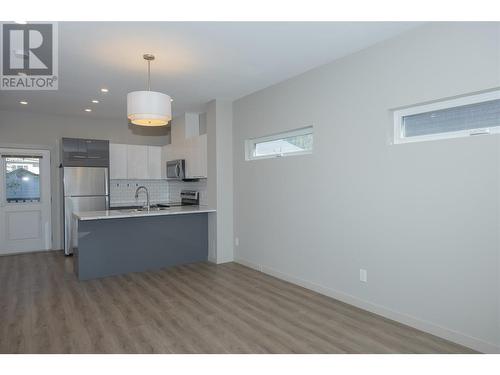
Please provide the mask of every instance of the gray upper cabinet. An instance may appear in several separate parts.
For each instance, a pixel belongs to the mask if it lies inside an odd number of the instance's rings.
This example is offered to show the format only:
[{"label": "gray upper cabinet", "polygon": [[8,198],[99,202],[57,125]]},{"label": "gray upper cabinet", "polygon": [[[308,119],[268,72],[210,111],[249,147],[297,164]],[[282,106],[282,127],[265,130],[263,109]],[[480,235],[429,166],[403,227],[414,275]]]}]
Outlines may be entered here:
[{"label": "gray upper cabinet", "polygon": [[80,166],[95,167],[109,167],[109,141],[105,140],[70,138],[62,138],[62,157],[63,165],[67,167],[76,167]]},{"label": "gray upper cabinet", "polygon": [[105,162],[109,166],[109,141],[105,140],[86,140],[87,158],[90,160],[94,160],[100,162]]}]

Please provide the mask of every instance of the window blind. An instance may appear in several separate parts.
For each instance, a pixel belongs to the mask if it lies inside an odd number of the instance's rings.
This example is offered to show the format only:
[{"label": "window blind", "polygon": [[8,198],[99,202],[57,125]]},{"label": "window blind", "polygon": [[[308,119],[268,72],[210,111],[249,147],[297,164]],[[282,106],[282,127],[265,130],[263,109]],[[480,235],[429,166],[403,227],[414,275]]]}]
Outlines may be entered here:
[{"label": "window blind", "polygon": [[449,108],[411,115],[403,116],[403,137],[409,137],[427,135],[477,129],[500,127],[500,99],[488,101]]}]

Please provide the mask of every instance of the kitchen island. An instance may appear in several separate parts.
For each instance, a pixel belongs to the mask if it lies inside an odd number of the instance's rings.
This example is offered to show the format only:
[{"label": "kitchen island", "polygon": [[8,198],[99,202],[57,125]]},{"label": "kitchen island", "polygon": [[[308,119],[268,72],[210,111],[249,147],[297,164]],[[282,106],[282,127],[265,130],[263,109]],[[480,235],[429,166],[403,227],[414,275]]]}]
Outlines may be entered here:
[{"label": "kitchen island", "polygon": [[83,212],[74,213],[77,241],[77,245],[73,250],[75,271],[79,279],[83,280],[127,273],[158,269],[171,266],[208,260],[208,214],[216,211],[203,206],[180,206],[160,209],[144,210],[129,209]]}]

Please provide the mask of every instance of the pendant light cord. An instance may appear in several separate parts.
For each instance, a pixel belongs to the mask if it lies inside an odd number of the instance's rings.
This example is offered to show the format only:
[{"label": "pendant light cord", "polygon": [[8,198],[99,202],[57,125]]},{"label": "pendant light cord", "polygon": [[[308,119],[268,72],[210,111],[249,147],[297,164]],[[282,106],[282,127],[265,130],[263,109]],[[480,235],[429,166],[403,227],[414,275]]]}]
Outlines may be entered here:
[{"label": "pendant light cord", "polygon": [[148,91],[151,91],[151,86],[150,82],[151,84],[150,73],[150,65],[151,61],[148,60]]}]

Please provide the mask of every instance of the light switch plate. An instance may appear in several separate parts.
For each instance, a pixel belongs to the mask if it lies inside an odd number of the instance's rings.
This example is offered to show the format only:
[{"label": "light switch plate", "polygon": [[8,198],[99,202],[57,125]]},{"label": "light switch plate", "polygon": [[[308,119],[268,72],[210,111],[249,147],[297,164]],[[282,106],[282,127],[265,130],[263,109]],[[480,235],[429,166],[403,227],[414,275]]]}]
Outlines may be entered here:
[{"label": "light switch plate", "polygon": [[360,269],[360,281],[363,282],[367,282],[367,270],[363,269]]}]

